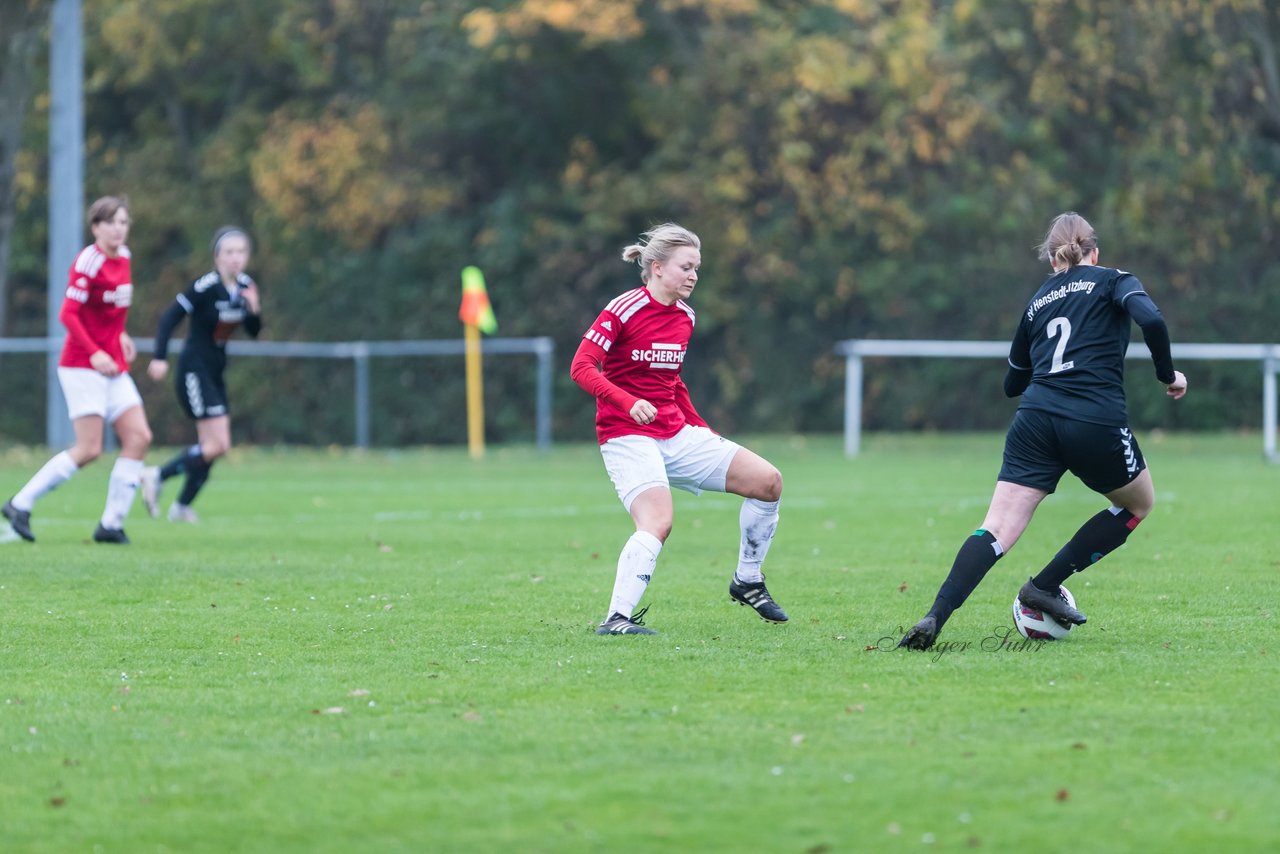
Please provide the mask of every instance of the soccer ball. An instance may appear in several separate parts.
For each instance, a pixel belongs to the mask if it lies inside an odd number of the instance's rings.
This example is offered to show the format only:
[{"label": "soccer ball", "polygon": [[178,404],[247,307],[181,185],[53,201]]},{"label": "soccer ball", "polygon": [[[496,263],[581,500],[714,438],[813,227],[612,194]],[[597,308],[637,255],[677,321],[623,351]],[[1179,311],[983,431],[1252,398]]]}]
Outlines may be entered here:
[{"label": "soccer ball", "polygon": [[[1038,610],[1022,604],[1016,595],[1012,605],[1013,621],[1018,632],[1028,639],[1051,640],[1066,638],[1071,626],[1062,624]],[[1063,586],[1059,586],[1059,596],[1074,608],[1076,601],[1068,589]]]}]

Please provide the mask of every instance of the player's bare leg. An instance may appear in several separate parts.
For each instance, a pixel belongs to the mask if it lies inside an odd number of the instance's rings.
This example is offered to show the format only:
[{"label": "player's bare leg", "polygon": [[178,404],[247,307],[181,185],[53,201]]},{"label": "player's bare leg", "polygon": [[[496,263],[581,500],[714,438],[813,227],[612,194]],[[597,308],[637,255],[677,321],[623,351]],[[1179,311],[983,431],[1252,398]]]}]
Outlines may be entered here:
[{"label": "player's bare leg", "polygon": [[783,486],[781,473],[766,460],[746,448],[741,448],[735,454],[726,473],[725,491],[745,498],[740,513],[740,547],[738,563],[728,591],[731,599],[753,609],[764,620],[775,623],[787,622],[789,616],[774,600],[766,587],[762,566],[776,531],[779,517],[778,508]]}]

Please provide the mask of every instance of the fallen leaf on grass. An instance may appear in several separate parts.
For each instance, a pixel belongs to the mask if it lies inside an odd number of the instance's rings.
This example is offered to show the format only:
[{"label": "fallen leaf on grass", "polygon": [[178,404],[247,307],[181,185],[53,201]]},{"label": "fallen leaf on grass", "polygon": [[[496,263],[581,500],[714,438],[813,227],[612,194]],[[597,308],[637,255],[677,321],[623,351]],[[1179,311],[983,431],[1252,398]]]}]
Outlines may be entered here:
[{"label": "fallen leaf on grass", "polygon": [[908,589],[908,584],[904,581],[899,585],[898,590],[901,593],[905,593]]},{"label": "fallen leaf on grass", "polygon": [[66,798],[58,796],[60,797],[52,797],[49,802],[52,807],[58,808],[64,806],[66,802]]},{"label": "fallen leaf on grass", "polygon": [[1069,791],[1064,788],[1059,790],[1056,794],[1056,799],[1061,802],[1065,801],[1069,799]]}]

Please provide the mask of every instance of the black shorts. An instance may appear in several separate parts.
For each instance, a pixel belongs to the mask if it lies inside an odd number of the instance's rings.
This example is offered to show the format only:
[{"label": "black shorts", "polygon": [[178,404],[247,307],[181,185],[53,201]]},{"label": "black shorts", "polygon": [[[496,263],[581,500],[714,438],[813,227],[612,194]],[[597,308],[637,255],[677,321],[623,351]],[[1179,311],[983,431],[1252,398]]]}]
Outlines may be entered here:
[{"label": "black shorts", "polygon": [[1064,472],[1070,471],[1094,491],[1105,494],[1131,483],[1147,466],[1135,438],[1128,427],[1107,426],[1065,418],[1037,410],[1018,410],[1007,433],[1002,467],[998,479],[1053,493]]},{"label": "black shorts", "polygon": [[229,415],[229,406],[224,382],[221,374],[196,369],[188,370],[180,368],[175,379],[175,389],[180,406],[188,417],[197,420]]}]

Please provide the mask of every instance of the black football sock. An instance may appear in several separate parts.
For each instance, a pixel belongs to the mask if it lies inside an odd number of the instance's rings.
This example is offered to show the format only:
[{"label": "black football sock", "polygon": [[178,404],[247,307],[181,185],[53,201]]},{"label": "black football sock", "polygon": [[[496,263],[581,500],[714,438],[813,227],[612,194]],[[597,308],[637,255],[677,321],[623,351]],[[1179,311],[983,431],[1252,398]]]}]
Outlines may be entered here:
[{"label": "black football sock", "polygon": [[938,630],[942,628],[953,612],[962,605],[994,564],[1004,554],[1004,550],[993,534],[983,529],[977,529],[960,547],[948,576],[940,588],[929,614],[935,617]]},{"label": "black football sock", "polygon": [[186,478],[181,492],[177,500],[179,504],[190,506],[197,495],[208,479],[210,470],[213,462],[205,462],[201,457],[198,462],[188,462],[186,472]]},{"label": "black football sock", "polygon": [[162,481],[169,479],[188,470],[188,465],[195,459],[203,464],[203,457],[201,448],[199,444],[192,444],[162,466],[159,470],[159,474]]},{"label": "black football sock", "polygon": [[1033,580],[1035,587],[1047,592],[1056,592],[1061,584],[1073,573],[1082,571],[1123,544],[1142,520],[1123,508],[1113,507],[1098,513],[1087,521]]}]

